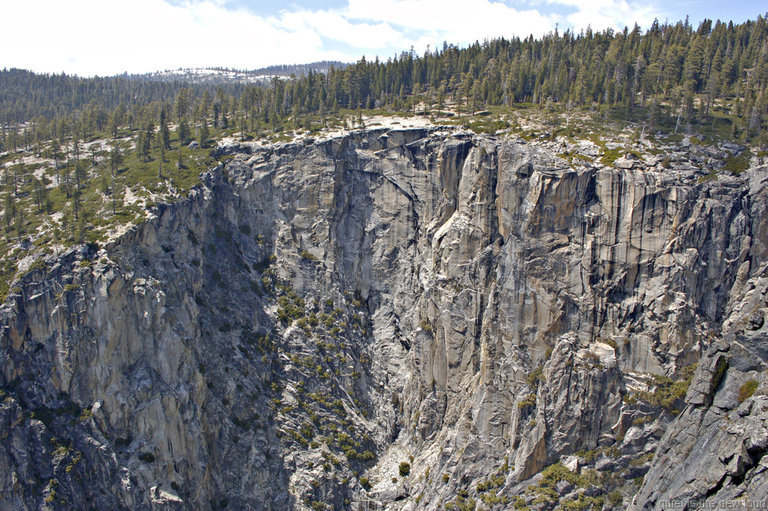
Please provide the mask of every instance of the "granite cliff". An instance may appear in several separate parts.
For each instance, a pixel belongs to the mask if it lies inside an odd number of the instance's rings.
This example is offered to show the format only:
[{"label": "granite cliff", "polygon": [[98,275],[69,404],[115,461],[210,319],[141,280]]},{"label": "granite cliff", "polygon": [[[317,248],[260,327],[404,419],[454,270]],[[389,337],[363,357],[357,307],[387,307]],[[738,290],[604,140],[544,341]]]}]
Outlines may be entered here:
[{"label": "granite cliff", "polygon": [[216,149],[220,162],[185,201],[158,207],[154,217],[105,247],[83,246],[33,266],[0,309],[0,433],[0,509],[469,509],[688,508],[736,499],[758,501],[768,494],[768,400],[765,369],[768,358],[768,192],[766,167],[708,178],[719,158],[740,150],[732,146],[699,151],[665,148],[672,160],[622,158],[610,167],[594,162],[588,144],[563,141],[538,144],[438,129],[382,130],[359,131],[340,138],[271,147],[234,143]]}]

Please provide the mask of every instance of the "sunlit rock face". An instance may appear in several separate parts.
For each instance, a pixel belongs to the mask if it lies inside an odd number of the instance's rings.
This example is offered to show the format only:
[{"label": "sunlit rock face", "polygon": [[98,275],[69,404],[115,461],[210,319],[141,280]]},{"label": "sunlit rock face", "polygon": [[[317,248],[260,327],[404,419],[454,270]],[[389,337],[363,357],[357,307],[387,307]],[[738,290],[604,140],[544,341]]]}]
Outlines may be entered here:
[{"label": "sunlit rock face", "polygon": [[[563,161],[554,143],[529,143],[435,129],[379,130],[270,148],[241,144],[217,148],[218,165],[186,201],[158,208],[155,217],[108,246],[75,249],[29,274],[2,307],[0,509],[355,509],[364,505],[392,509],[429,509],[475,502],[480,509],[531,505],[558,462],[580,479],[556,481],[554,503],[600,497],[606,507],[652,509],[671,502],[759,498],[767,494],[764,455],[768,442],[765,372],[768,344],[764,322],[768,289],[765,167],[709,181],[692,165],[669,169],[641,160],[611,168],[583,160]],[[667,382],[652,379],[649,373],[674,376]]]}]

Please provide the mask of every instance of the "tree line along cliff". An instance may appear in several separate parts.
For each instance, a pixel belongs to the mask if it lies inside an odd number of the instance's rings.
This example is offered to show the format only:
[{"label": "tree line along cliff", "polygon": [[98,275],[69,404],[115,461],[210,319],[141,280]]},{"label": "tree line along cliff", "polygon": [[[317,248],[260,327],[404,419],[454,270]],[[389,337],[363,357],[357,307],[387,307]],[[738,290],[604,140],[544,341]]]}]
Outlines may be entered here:
[{"label": "tree line along cliff", "polygon": [[40,141],[77,135],[81,140],[117,125],[142,126],[149,122],[157,124],[162,110],[177,121],[187,117],[247,133],[278,128],[286,122],[308,126],[341,109],[383,109],[407,111],[443,109],[448,101],[462,104],[469,113],[492,107],[555,103],[564,108],[596,107],[612,109],[619,117],[646,122],[652,131],[666,125],[704,127],[723,134],[766,145],[765,126],[768,103],[768,61],[764,43],[768,36],[766,18],[761,16],[740,24],[704,21],[696,28],[686,22],[654,23],[645,31],[636,25],[633,29],[552,33],[540,38],[495,39],[463,48],[447,44],[421,55],[409,50],[387,60],[360,61],[343,69],[331,68],[325,73],[312,72],[287,80],[275,78],[268,86],[225,84],[214,87],[177,82],[154,82],[127,77],[85,78],[63,75],[40,75],[18,70],[0,71],[0,149],[27,147]]}]

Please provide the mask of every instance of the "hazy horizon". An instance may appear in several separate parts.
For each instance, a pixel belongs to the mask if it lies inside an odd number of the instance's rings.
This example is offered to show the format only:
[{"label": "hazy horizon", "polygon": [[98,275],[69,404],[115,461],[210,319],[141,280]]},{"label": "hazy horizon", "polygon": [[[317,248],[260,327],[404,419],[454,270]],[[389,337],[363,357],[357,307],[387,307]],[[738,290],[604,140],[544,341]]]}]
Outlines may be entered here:
[{"label": "hazy horizon", "polygon": [[214,67],[248,70],[283,64],[302,64],[326,60],[353,62],[364,56],[384,60],[412,47],[419,53],[446,43],[464,46],[483,39],[536,36],[558,31],[633,27],[636,22],[644,31],[654,21],[675,23],[688,17],[694,27],[704,19],[741,22],[764,14],[765,6],[756,2],[721,3],[708,0],[679,2],[608,0],[491,1],[385,0],[374,2],[363,0],[297,0],[283,7],[261,0],[138,0],[127,2],[33,0],[10,3],[0,7],[4,19],[12,21],[0,35],[0,44],[13,50],[0,57],[0,67],[26,69],[34,72],[108,76],[125,73],[138,74],[167,70]]}]

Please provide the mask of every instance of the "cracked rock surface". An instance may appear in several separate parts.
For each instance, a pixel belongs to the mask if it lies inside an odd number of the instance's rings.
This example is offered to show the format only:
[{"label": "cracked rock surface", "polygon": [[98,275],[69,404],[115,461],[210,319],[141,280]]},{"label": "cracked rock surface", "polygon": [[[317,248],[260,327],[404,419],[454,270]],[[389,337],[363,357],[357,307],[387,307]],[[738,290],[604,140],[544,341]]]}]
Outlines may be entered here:
[{"label": "cracked rock surface", "polygon": [[238,144],[217,148],[219,164],[183,202],[158,208],[155,217],[108,246],[76,248],[30,272],[0,309],[0,509],[387,509],[512,508],[550,509],[568,502],[610,508],[663,509],[676,500],[694,508],[701,503],[763,498],[768,492],[766,362],[768,358],[768,203],[765,167],[707,180],[693,163],[668,169],[621,158],[615,167],[561,160],[549,145],[434,129],[358,131],[341,138],[272,147]]}]

